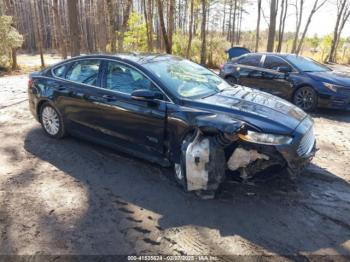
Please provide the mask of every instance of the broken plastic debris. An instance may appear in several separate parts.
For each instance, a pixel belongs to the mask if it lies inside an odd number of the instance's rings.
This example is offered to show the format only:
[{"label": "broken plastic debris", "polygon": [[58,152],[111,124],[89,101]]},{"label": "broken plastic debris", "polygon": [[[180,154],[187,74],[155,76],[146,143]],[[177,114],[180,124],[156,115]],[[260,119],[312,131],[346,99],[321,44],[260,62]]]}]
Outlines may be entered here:
[{"label": "broken plastic debris", "polygon": [[240,147],[238,147],[231,156],[227,163],[229,169],[233,171],[235,171],[239,169],[240,168],[244,168],[248,166],[251,163],[259,159],[269,160],[269,158],[267,155],[261,154],[256,150],[246,150]]},{"label": "broken plastic debris", "polygon": [[209,161],[209,141],[207,138],[201,139],[199,131],[194,140],[188,147],[186,151],[186,166],[187,182],[187,186],[189,191],[195,190],[206,189],[208,182],[208,171],[206,168],[206,166]]}]

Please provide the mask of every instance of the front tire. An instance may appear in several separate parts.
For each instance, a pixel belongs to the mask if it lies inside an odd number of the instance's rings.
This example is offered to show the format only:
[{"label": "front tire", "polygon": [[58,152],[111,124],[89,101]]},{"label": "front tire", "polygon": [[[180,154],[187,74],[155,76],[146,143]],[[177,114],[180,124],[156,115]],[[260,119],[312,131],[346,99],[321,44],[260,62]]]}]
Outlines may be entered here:
[{"label": "front tire", "polygon": [[293,97],[293,103],[297,106],[304,110],[304,111],[309,112],[315,111],[317,104],[318,98],[317,94],[312,87],[306,86],[299,88],[295,93]]},{"label": "front tire", "polygon": [[43,128],[45,132],[49,137],[57,139],[64,137],[66,134],[63,120],[58,110],[48,103],[44,103],[46,104],[43,104],[40,110],[40,121]]},{"label": "front tire", "polygon": [[237,83],[237,79],[235,77],[231,76],[230,76],[226,78],[226,81],[232,86],[236,85]]},{"label": "front tire", "polygon": [[185,175],[185,169],[184,164],[181,158],[181,163],[175,163],[174,166],[174,177],[176,182],[182,189],[186,191],[187,189],[187,183]]},{"label": "front tire", "polygon": [[175,163],[174,166],[174,176],[175,180],[180,187],[185,191],[187,191],[187,187],[186,170],[186,154],[187,148],[194,138],[194,133],[190,133],[186,135],[181,144],[181,146],[180,163]]}]

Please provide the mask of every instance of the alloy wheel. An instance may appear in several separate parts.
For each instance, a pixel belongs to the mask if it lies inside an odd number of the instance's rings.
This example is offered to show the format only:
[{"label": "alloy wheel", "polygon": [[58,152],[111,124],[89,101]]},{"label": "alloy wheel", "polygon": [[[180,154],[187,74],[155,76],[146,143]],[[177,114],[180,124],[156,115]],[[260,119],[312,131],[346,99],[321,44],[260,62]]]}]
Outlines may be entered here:
[{"label": "alloy wheel", "polygon": [[314,109],[315,105],[315,101],[316,97],[315,98],[315,93],[311,88],[307,87],[303,87],[298,90],[297,91],[294,97],[294,104],[306,111],[310,111]]},{"label": "alloy wheel", "polygon": [[226,78],[226,80],[229,84],[233,86],[237,84],[237,80],[233,77],[230,77]]},{"label": "alloy wheel", "polygon": [[56,111],[50,106],[45,106],[43,110],[42,111],[41,117],[42,119],[42,123],[46,131],[49,135],[54,136],[58,134],[60,130],[60,120],[58,115]]},{"label": "alloy wheel", "polygon": [[175,163],[174,168],[176,178],[180,181],[184,180],[183,179],[183,176],[181,164]]}]

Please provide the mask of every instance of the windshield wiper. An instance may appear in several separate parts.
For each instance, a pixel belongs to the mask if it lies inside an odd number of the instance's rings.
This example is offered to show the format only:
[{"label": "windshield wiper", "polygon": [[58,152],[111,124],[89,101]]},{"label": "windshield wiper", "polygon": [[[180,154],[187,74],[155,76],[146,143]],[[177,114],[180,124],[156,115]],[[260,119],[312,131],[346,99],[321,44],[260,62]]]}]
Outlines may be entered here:
[{"label": "windshield wiper", "polygon": [[218,93],[216,92],[212,93],[211,93],[205,96],[201,97],[201,99],[204,99],[214,95]]}]

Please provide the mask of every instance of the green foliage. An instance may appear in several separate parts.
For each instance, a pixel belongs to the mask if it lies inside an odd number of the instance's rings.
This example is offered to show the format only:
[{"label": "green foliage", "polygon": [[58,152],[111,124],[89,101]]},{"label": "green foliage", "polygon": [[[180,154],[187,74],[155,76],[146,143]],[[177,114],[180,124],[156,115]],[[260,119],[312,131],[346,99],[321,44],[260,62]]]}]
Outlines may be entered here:
[{"label": "green foliage", "polygon": [[143,52],[147,51],[147,30],[146,23],[142,20],[142,16],[135,12],[131,12],[128,22],[128,31],[125,32],[124,37],[124,50],[132,52]]},{"label": "green foliage", "polygon": [[314,37],[308,39],[312,47],[312,48],[316,49],[319,45],[321,40],[320,39],[317,35],[314,35]]},{"label": "green foliage", "polygon": [[225,37],[211,35],[208,40],[207,43],[207,54],[208,58],[207,63],[209,67],[218,67],[224,62],[226,62],[227,58],[227,54],[225,51],[230,48],[230,44],[226,39]]},{"label": "green foliage", "polygon": [[13,27],[12,26],[12,17],[10,16],[0,16],[0,40],[1,38],[0,45],[0,65],[6,66],[8,62],[8,58],[12,48],[18,48],[22,46],[23,40],[23,36],[19,34],[17,30]]},{"label": "green foliage", "polygon": [[[230,47],[230,43],[225,38],[216,34],[208,34],[207,37],[206,53],[207,55],[207,65],[210,67],[217,67],[221,64],[227,60],[227,54],[224,52]],[[180,32],[176,32],[173,37],[173,54],[179,56],[186,57],[186,53],[188,44],[188,36],[181,33]],[[192,43],[189,55],[189,59],[198,63],[200,62],[201,40],[199,36],[195,36],[192,41]]]}]

